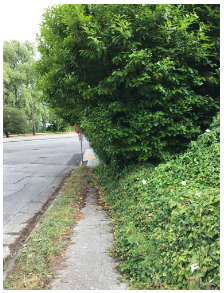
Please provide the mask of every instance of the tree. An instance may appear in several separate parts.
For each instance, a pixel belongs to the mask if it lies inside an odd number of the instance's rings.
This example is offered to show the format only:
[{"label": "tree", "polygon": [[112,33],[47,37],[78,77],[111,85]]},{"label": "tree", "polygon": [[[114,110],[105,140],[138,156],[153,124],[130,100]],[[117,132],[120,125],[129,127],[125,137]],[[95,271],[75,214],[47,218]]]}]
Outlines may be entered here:
[{"label": "tree", "polygon": [[[60,117],[54,109],[50,109],[49,114],[49,120],[50,124],[47,128],[47,132],[48,131],[56,132],[63,131],[61,132],[70,131],[71,127],[67,121],[66,123],[66,120]],[[73,128],[74,130],[74,127]]]},{"label": "tree", "polygon": [[35,87],[34,74],[32,70],[32,66],[35,62],[34,55],[35,57],[35,49],[33,44],[28,41],[21,43],[15,40],[7,42],[5,41],[3,45],[3,104],[19,109],[23,109],[24,113],[27,115],[29,124],[31,129],[32,121],[32,113],[30,105],[32,101],[34,103],[34,107],[35,129],[41,129],[43,125],[45,125],[49,118],[48,109],[45,105],[41,104],[40,100],[41,92],[37,91]]},{"label": "tree", "polygon": [[41,27],[41,32],[37,39],[39,43],[38,48],[42,58],[36,63],[36,70],[39,75],[38,88],[43,91],[43,97],[52,107],[56,108],[70,119],[76,118],[80,120],[82,133],[84,132],[95,152],[104,163],[121,165],[130,161],[157,158],[162,159],[166,153],[183,152],[190,140],[194,139],[208,127],[219,108],[219,29],[212,28],[216,34],[211,34],[211,23],[215,22],[215,27],[219,26],[219,18],[220,10],[219,5],[214,5],[211,10],[210,5],[193,5],[189,6],[179,5],[138,5],[134,4],[116,5],[105,4],[85,5],[77,5],[70,4],[56,6],[46,9]]},{"label": "tree", "polygon": [[9,133],[18,134],[25,133],[28,127],[27,118],[23,110],[20,110],[16,108],[7,106],[8,105],[3,105],[3,130],[6,135],[6,137],[9,137]]}]

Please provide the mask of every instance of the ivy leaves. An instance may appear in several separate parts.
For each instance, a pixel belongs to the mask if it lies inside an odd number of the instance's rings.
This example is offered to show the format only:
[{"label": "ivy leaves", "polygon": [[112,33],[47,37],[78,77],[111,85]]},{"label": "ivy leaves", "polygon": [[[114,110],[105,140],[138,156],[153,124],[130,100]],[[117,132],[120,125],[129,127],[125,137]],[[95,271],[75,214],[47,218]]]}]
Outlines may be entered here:
[{"label": "ivy leaves", "polygon": [[[128,168],[119,175],[120,179],[112,183],[103,181],[103,177],[110,171],[106,169],[99,171],[103,167],[98,167],[98,173],[104,185],[103,191],[106,202],[110,209],[111,216],[115,218],[114,224],[115,238],[114,254],[124,260],[120,269],[132,279],[133,286],[137,286],[136,281],[146,289],[153,289],[155,284],[165,283],[164,287],[171,290],[199,288],[214,289],[219,287],[220,273],[219,269],[220,263],[220,206],[219,173],[220,163],[218,158],[219,154],[218,115],[210,127],[208,132],[203,133],[197,140],[190,143],[186,152],[167,158],[167,162],[154,167],[148,163],[133,169]],[[212,164],[214,171],[207,170]],[[194,271],[190,270],[193,265]]]}]

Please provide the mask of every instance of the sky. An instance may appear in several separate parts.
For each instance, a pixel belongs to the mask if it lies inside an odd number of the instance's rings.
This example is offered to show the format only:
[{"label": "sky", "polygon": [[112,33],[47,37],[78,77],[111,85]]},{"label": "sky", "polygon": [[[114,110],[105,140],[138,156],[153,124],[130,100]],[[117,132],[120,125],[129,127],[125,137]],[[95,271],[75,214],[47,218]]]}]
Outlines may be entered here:
[{"label": "sky", "polygon": [[[39,24],[42,20],[42,14],[46,12],[44,9],[57,4],[79,4],[86,3],[84,4],[93,3],[90,1],[85,1],[71,2],[63,0],[59,1],[46,0],[46,1],[39,0],[34,2],[21,0],[21,1],[10,0],[2,2],[1,7],[1,14],[2,28],[1,33],[2,41],[7,41],[15,39],[20,42],[24,42],[26,40],[32,41],[37,45],[35,38],[36,38],[36,33],[39,33]],[[120,1],[112,1],[109,3],[120,4]],[[124,1],[124,3],[134,3],[134,1]],[[97,1],[98,4],[103,4],[103,1]],[[38,51],[36,59],[40,58]]]},{"label": "sky", "polygon": [[44,8],[48,8],[48,2],[53,4],[53,1],[39,2],[38,1],[32,2],[28,5],[26,1],[16,1],[18,2],[5,1],[3,5],[3,16],[5,19],[4,23],[6,24],[2,32],[3,40],[9,41],[10,40],[15,39],[23,43],[26,40],[35,41],[35,35],[39,29],[38,23],[42,20],[42,15],[44,12]]},{"label": "sky", "polygon": [[[5,41],[13,40],[14,39],[20,42],[24,42],[26,40],[33,42],[37,45],[35,38],[36,38],[36,33],[39,33],[39,24],[42,20],[42,14],[46,12],[44,9],[55,4],[62,4],[67,2],[65,1],[59,1],[61,2],[45,0],[47,1],[33,1],[35,2],[27,1],[4,1],[4,4],[2,4],[2,13],[4,28],[1,33],[2,35],[2,40]],[[39,52],[36,57],[39,58]]]}]

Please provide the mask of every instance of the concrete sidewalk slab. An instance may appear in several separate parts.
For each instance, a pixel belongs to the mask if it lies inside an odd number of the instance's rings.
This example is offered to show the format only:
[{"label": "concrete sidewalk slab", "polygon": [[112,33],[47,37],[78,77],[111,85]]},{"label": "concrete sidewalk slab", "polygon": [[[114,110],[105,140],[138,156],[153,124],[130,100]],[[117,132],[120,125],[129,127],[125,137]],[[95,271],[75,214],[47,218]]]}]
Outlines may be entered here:
[{"label": "concrete sidewalk slab", "polygon": [[111,227],[111,220],[104,218],[107,214],[97,202],[96,188],[89,188],[86,201],[87,201],[86,206],[81,211],[84,218],[76,223],[78,224],[73,228],[72,243],[67,249],[61,263],[55,273],[55,277],[50,284],[50,290],[130,290],[127,284],[122,282],[120,284],[117,279],[121,275],[116,269],[116,261],[109,255],[109,251],[113,246],[113,234],[109,231]]},{"label": "concrete sidewalk slab", "polygon": [[87,148],[87,150],[86,148],[83,154],[83,165],[84,165],[86,161],[87,166],[91,167],[95,167],[96,166],[99,164],[99,160],[91,148]]}]

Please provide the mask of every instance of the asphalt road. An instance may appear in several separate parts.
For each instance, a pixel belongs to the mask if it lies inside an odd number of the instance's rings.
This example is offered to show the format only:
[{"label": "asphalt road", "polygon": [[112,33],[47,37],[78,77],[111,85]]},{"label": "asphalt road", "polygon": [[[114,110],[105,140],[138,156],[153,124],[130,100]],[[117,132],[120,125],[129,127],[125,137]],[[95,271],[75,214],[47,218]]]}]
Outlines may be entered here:
[{"label": "asphalt road", "polygon": [[[35,214],[40,212],[47,200],[51,197],[55,190],[70,171],[80,164],[81,160],[81,151],[80,142],[77,137],[38,140],[14,142],[8,142],[3,144],[3,248],[3,259],[8,258],[18,246],[17,242],[21,241],[22,234],[26,230]],[[82,143],[82,149],[83,151],[90,146],[85,139]]]}]

